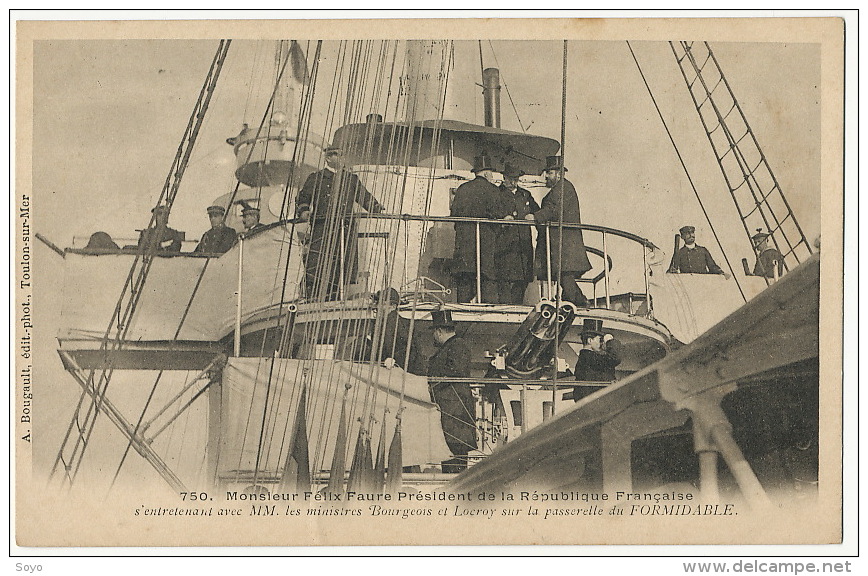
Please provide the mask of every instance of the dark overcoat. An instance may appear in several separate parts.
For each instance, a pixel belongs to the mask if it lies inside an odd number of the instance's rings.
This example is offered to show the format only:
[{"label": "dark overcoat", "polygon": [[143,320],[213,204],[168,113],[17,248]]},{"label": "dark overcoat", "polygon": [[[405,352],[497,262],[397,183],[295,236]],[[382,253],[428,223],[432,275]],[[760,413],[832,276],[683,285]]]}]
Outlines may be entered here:
[{"label": "dark overcoat", "polygon": [[[356,361],[367,361],[372,358],[378,361],[382,361],[388,358],[393,358],[397,366],[412,374],[425,375],[425,362],[418,343],[419,338],[417,333],[411,343],[410,336],[410,321],[401,317],[396,310],[392,310],[385,317],[384,325],[379,329],[383,331],[381,338],[378,342],[376,332],[377,326],[375,322],[372,326],[371,332],[364,337],[364,341],[356,355]],[[374,351],[376,343],[380,346]],[[405,367],[405,359],[407,359],[407,363]]]},{"label": "dark overcoat", "polygon": [[575,370],[575,379],[579,381],[613,381],[615,377],[615,368],[621,363],[623,352],[623,346],[616,338],[608,341],[600,352],[585,348],[580,351]]},{"label": "dark overcoat", "polygon": [[343,244],[345,279],[347,283],[354,281],[357,265],[357,223],[351,217],[355,202],[370,212],[382,212],[382,206],[364,186],[356,175],[344,169],[334,172],[325,168],[308,176],[299,194],[297,205],[297,213],[311,210],[311,227],[308,253],[306,257],[306,271],[309,282],[318,277],[329,279],[331,284],[336,280],[340,269],[341,241],[341,229],[343,229]]},{"label": "dark overcoat", "polygon": [[[503,225],[499,232],[496,243],[495,258],[497,266],[497,279],[505,281],[529,281],[533,279],[534,270],[533,266],[534,258],[531,230],[530,226]],[[506,189],[502,184],[498,189],[498,197],[497,206],[505,212],[504,216],[511,215],[517,221],[523,221],[527,214],[537,212],[540,208],[536,201],[528,190],[518,187],[513,191]]]},{"label": "dark overcoat", "polygon": [[[535,214],[535,220],[540,223],[550,223],[551,256],[552,276],[557,277],[562,271],[580,276],[592,268],[585,249],[582,230],[574,229],[562,229],[562,238],[558,225],[563,214],[563,223],[580,224],[581,220],[578,196],[573,184],[564,178],[554,186],[542,200],[541,207]],[[535,262],[537,278],[547,279],[547,253],[546,230],[544,226],[539,226]]]},{"label": "dark overcoat", "polygon": [[454,336],[441,346],[429,360],[428,366],[429,386],[432,399],[440,408],[441,416],[441,424],[446,442],[454,455],[466,454],[477,447],[475,408],[475,401],[468,382],[446,383],[436,381],[436,377],[453,377],[466,378],[470,376],[470,349],[462,338]]},{"label": "dark overcoat", "polygon": [[[505,207],[498,206],[499,189],[481,176],[477,176],[474,180],[466,182],[457,188],[451,207],[451,216],[499,219],[506,215]],[[476,274],[476,223],[455,223],[455,246],[452,273]],[[480,266],[483,278],[496,279],[495,249],[499,225],[495,224],[480,224]]]}]

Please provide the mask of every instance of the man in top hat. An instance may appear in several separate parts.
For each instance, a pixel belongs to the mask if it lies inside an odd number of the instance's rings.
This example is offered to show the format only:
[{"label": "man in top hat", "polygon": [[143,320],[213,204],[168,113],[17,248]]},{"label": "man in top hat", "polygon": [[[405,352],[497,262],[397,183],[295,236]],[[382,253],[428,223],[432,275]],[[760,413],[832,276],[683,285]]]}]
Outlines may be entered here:
[{"label": "man in top hat", "polygon": [[432,399],[440,408],[441,416],[441,424],[446,442],[453,455],[452,459],[443,463],[443,471],[447,473],[456,473],[466,468],[468,452],[477,448],[475,400],[468,382],[451,382],[439,380],[437,378],[470,378],[470,350],[465,340],[457,336],[450,310],[433,310],[432,315],[432,328],[434,340],[439,349],[429,360],[428,366],[429,388]]},{"label": "man in top hat", "polygon": [[379,322],[375,322],[370,332],[365,335],[363,342],[356,352],[356,360],[365,362],[373,359],[383,361],[387,368],[398,366],[413,374],[425,375],[424,359],[418,345],[418,338],[411,338],[410,331],[410,321],[401,317],[398,313],[398,307],[400,303],[400,294],[393,288],[377,292],[372,295],[373,302],[377,305]]},{"label": "man in top hat", "polygon": [[168,227],[169,209],[167,205],[159,205],[151,210],[154,215],[153,222],[153,226],[140,231],[138,243],[138,249],[145,252],[155,251],[158,252],[180,252],[182,242],[184,238],[184,233]]},{"label": "man in top hat", "polygon": [[[325,148],[325,167],[309,176],[300,190],[297,202],[297,215],[303,222],[310,222],[305,280],[309,299],[333,300],[339,295],[341,279],[346,283],[354,283],[356,274],[358,242],[357,235],[357,224],[352,217],[355,203],[372,213],[383,212],[383,207],[371,193],[364,187],[359,178],[343,165],[341,148],[333,146]],[[340,260],[342,253],[344,258],[343,266],[344,278],[341,278],[341,264]]]},{"label": "man in top hat", "polygon": [[[580,307],[587,307],[588,301],[577,284],[577,279],[592,268],[585,249],[582,230],[562,228],[558,224],[580,224],[581,220],[578,196],[573,184],[561,175],[566,169],[560,156],[548,156],[545,171],[546,185],[551,189],[542,200],[540,209],[527,215],[525,219],[548,225],[548,236],[545,226],[539,226],[535,257],[536,276],[541,279],[548,279],[548,262],[551,258],[551,280],[560,282],[562,298]],[[552,245],[547,246],[547,237]]]},{"label": "man in top hat", "polygon": [[765,233],[759,228],[756,233],[752,238],[752,242],[757,258],[753,271],[753,276],[761,276],[771,279],[779,279],[783,274],[783,256],[779,251],[769,245],[769,234]]},{"label": "man in top hat", "polygon": [[234,245],[237,240],[237,232],[232,228],[226,226],[225,219],[226,209],[222,206],[213,205],[206,209],[210,222],[211,228],[202,235],[201,240],[193,252],[208,254],[222,254],[226,252]]},{"label": "man in top hat", "polygon": [[242,223],[245,229],[243,234],[247,236],[266,226],[260,223],[260,208],[252,206],[243,201],[238,202],[242,205]]},{"label": "man in top hat", "polygon": [[[486,155],[475,157],[472,172],[476,175],[474,179],[459,186],[455,192],[450,211],[451,216],[496,219],[503,218],[507,213],[498,202],[499,190],[493,183],[493,172],[491,160]],[[455,235],[455,244],[452,270],[456,285],[457,299],[460,303],[471,302],[477,295],[477,224],[469,223],[454,223]],[[493,224],[479,224],[479,269],[481,273],[481,303],[499,303],[497,280],[497,264],[495,260],[495,248],[498,232],[498,226]]]},{"label": "man in top hat", "polygon": [[695,243],[695,228],[691,226],[684,226],[678,231],[685,245],[676,251],[671,263],[669,273],[712,274],[723,274],[728,280],[730,275],[722,270],[716,263],[707,249]]},{"label": "man in top hat", "polygon": [[[584,319],[581,337],[583,347],[579,354],[575,369],[575,377],[576,381],[597,382],[610,382],[615,380],[615,368],[621,363],[623,347],[621,343],[610,334],[604,334],[602,330],[603,321],[598,319]],[[595,391],[593,387],[576,387],[573,392],[573,398],[576,402]]]},{"label": "man in top hat", "polygon": [[[499,231],[496,242],[495,257],[499,296],[499,302],[507,304],[522,304],[528,283],[533,279],[534,252],[530,226],[504,225]],[[503,181],[499,187],[497,205],[505,208],[504,220],[524,220],[528,214],[536,212],[541,209],[529,191],[519,186],[519,179],[524,173],[507,162],[502,171]]]}]

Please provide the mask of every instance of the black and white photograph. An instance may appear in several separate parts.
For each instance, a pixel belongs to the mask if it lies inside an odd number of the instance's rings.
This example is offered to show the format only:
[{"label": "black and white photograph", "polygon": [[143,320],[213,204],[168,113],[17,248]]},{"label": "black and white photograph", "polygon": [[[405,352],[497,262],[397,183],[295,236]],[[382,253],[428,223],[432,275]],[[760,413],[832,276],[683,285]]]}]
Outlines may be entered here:
[{"label": "black and white photograph", "polygon": [[341,20],[18,21],[16,35],[15,187],[12,192],[13,432],[17,545],[22,547],[604,545],[836,545],[844,538],[843,410],[844,22],[835,18],[633,19]]}]

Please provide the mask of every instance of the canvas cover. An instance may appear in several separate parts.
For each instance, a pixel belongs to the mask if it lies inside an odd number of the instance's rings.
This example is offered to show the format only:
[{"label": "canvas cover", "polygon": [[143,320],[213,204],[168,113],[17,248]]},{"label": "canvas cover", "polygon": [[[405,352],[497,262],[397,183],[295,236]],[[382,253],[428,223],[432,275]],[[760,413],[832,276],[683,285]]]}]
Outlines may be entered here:
[{"label": "canvas cover", "polygon": [[[346,383],[351,385],[347,397],[347,428],[346,463],[352,462],[352,452],[363,420],[370,431],[373,451],[379,444],[385,409],[385,447],[392,441],[398,410],[402,407],[403,466],[419,465],[424,469],[427,463],[438,463],[450,457],[441,428],[439,411],[429,396],[427,378],[406,373],[396,367],[392,369],[337,360],[308,360],[261,358],[231,358],[224,369],[222,393],[222,434],[217,472],[230,480],[234,473],[254,470],[258,458],[258,469],[266,474],[281,471],[289,449],[303,383],[308,385],[306,417],[309,442],[309,458],[314,471],[331,468]],[[403,391],[403,404],[398,406]],[[373,426],[368,416],[373,414]]]},{"label": "canvas cover", "polygon": [[[218,258],[205,258],[187,255],[154,258],[126,340],[139,341],[181,340],[200,341],[217,341],[232,330],[236,314],[240,248],[238,244]],[[80,339],[101,338],[113,316],[116,303],[136,257],[136,253],[118,252],[96,254],[68,251],[65,258],[65,275],[62,317],[58,337],[62,339]],[[292,237],[290,227],[278,226],[263,231],[245,240],[242,273],[242,322],[261,311],[284,301],[291,301],[298,297],[302,265],[302,245]],[[290,267],[284,292],[283,281],[287,260]]]}]

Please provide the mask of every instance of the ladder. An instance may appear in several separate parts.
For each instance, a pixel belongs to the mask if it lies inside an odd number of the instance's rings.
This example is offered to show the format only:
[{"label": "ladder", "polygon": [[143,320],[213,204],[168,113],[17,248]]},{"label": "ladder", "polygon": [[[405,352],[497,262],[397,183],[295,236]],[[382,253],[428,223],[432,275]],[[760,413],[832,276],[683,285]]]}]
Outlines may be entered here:
[{"label": "ladder", "polygon": [[[123,347],[156,252],[156,245],[152,244],[149,250],[139,252],[132,265],[110,321],[102,339],[99,351],[102,361],[100,366],[91,370],[85,375],[79,370],[70,370],[82,386],[82,391],[51,471],[52,478],[62,468],[61,485],[72,486],[80,467],[99,414],[104,412],[125,434],[140,454],[145,446],[137,430],[133,429],[120,415],[107,398],[106,394],[114,371],[114,362],[116,355]],[[170,211],[176,196],[223,65],[225,61],[231,40],[221,40],[161,192],[157,205],[164,203]],[[152,451],[146,451],[148,460],[174,489],[181,486],[180,482]],[[152,214],[149,227],[155,224],[155,214]]]},{"label": "ladder", "polygon": [[805,237],[763,152],[708,43],[679,41],[670,43],[671,47],[738,212],[749,241],[755,232],[762,230],[769,234],[773,245],[783,256],[784,270],[789,271],[812,254],[812,249]]}]

